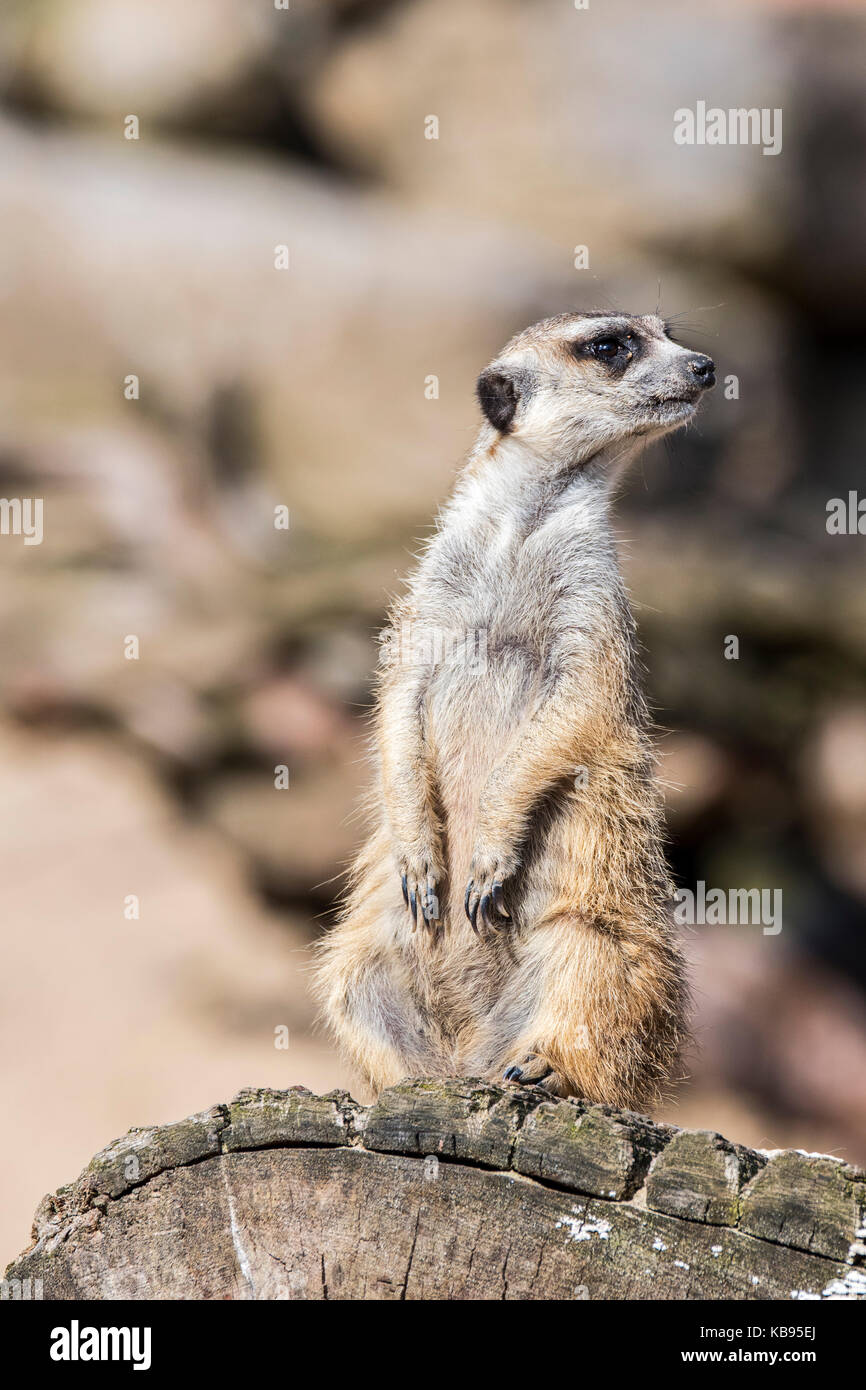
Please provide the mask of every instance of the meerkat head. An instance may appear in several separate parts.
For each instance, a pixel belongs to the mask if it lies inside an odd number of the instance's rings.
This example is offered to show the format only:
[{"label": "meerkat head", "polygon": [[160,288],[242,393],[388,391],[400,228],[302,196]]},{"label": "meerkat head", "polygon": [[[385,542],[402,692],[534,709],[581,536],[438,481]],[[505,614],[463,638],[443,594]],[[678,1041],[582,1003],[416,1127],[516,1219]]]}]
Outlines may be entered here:
[{"label": "meerkat head", "polygon": [[573,313],[541,321],[516,336],[481,375],[476,389],[482,410],[492,429],[528,446],[533,453],[557,465],[570,466],[626,441],[655,436],[684,425],[693,415],[704,392],[715,384],[713,360],[673,342],[665,323],[654,315],[635,316],[613,313]]}]

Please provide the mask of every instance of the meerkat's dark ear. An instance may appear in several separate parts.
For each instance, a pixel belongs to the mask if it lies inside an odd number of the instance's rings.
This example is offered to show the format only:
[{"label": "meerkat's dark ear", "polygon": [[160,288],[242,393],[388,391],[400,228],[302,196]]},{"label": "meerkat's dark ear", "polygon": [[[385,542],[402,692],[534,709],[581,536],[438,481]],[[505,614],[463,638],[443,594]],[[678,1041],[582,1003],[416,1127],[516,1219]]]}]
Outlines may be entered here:
[{"label": "meerkat's dark ear", "polygon": [[476,388],[478,399],[484,414],[490,423],[500,432],[508,432],[513,422],[519,400],[519,392],[515,382],[511,377],[493,368],[487,368],[479,377]]}]

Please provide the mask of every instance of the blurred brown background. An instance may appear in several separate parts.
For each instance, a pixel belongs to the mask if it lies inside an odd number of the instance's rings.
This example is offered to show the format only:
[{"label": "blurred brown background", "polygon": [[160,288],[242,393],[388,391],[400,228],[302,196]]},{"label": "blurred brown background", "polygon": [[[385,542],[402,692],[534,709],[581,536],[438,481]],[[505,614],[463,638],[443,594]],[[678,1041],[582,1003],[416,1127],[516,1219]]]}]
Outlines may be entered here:
[{"label": "blurred brown background", "polygon": [[[1,494],[44,498],[44,544],[0,536],[0,794],[3,808],[2,1243],[9,1258],[25,1243],[35,1203],[128,1125],[175,1120],[252,1084],[351,1084],[315,1023],[307,989],[310,944],[332,915],[339,874],[355,843],[376,629],[475,432],[474,376],[511,333],[550,311],[597,306],[680,315],[679,336],[740,379],[739,400],[717,391],[696,426],[645,456],[619,509],[624,561],[636,601],[668,783],[672,861],[681,884],[784,889],[784,929],[699,927],[688,935],[696,982],[698,1048],[667,1117],[764,1147],[792,1145],[866,1161],[866,634],[862,536],[828,536],[825,505],[862,479],[861,393],[866,363],[864,24],[855,4],[594,1],[584,12],[561,0],[294,0],[285,12],[267,0],[9,0],[0,16]],[[675,146],[673,111],[696,104],[783,108],[783,149]],[[273,529],[276,505],[292,509],[289,533]],[[726,635],[740,637],[740,661],[723,659]],[[275,765],[290,767],[291,789],[274,789]],[[127,115],[139,116],[140,140],[123,138]],[[289,246],[290,270],[273,268],[278,244]],[[589,247],[589,269],[574,269],[574,246]],[[124,638],[135,634],[141,659],[124,660]],[[439,140],[423,138],[427,116],[439,117]],[[128,375],[140,377],[140,399],[123,396]],[[141,900],[138,921],[123,915],[130,894]]]}]

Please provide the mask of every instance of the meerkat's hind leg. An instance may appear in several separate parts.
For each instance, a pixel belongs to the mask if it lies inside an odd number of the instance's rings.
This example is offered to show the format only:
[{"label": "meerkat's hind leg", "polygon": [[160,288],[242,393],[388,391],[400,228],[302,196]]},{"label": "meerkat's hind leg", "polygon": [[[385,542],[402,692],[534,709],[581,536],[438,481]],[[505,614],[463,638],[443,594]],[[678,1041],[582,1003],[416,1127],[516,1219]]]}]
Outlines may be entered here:
[{"label": "meerkat's hind leg", "polygon": [[645,924],[622,922],[615,932],[567,914],[536,929],[527,941],[526,952],[501,999],[487,1042],[492,1058],[499,1052],[500,1062],[486,1073],[492,1081],[540,1086],[552,1094],[640,1110],[653,1102],[675,1061],[685,1000],[678,951],[664,933]]},{"label": "meerkat's hind leg", "polygon": [[381,894],[372,893],[350,917],[331,930],[320,947],[315,986],[329,1026],[348,1057],[375,1093],[407,1076],[441,1075],[449,1071],[448,1057],[422,985],[423,974],[413,950],[399,946],[402,909],[382,902]]}]

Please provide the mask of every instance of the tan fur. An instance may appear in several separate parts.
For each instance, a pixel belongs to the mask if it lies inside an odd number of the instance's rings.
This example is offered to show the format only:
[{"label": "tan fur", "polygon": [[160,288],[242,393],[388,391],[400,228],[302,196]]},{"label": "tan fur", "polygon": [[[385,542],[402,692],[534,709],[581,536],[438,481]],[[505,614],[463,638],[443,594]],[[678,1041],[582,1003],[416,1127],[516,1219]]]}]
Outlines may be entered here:
[{"label": "tan fur", "polygon": [[[647,713],[637,676],[633,620],[621,580],[608,518],[613,482],[639,442],[685,423],[712,377],[712,363],[672,343],[658,318],[576,314],[545,321],[515,338],[479,380],[479,394],[488,417],[439,526],[386,630],[376,716],[372,832],[354,867],[341,919],[323,942],[316,987],[339,1043],[374,1091],[405,1076],[458,1074],[541,1083],[550,1091],[625,1106],[646,1106],[659,1094],[682,1044],[686,993],[682,963],[665,908],[671,891],[662,851],[660,797],[655,783]],[[483,634],[484,660],[473,663],[469,635]],[[604,334],[619,344],[614,363],[602,359]],[[402,899],[401,874],[416,905],[418,924]],[[467,891],[477,930],[463,908]]]}]

